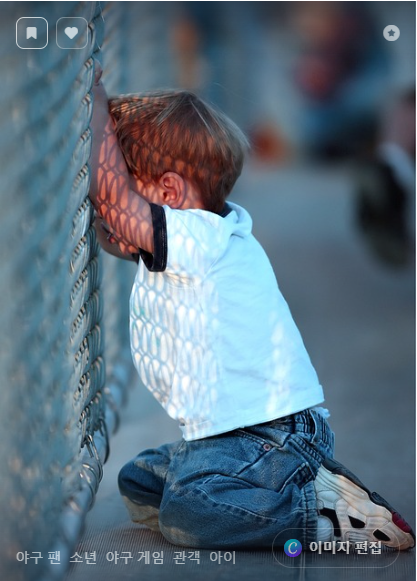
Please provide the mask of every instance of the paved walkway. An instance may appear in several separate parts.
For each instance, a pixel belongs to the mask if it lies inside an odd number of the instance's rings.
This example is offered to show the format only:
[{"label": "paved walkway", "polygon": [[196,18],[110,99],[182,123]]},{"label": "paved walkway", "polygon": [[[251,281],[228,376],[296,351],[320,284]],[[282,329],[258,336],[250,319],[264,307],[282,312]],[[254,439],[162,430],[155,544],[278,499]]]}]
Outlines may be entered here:
[{"label": "paved walkway", "polygon": [[[248,208],[254,220],[254,232],[267,251],[275,268],[280,286],[289,303],[324,388],[327,406],[331,412],[331,425],[336,434],[336,457],[351,468],[369,487],[388,499],[415,528],[414,369],[415,343],[414,316],[414,272],[389,269],[373,260],[352,227],[352,187],[344,170],[300,168],[266,172],[252,169],[243,176],[233,199]],[[65,581],[130,579],[257,580],[382,579],[392,581],[415,580],[415,553],[383,552],[380,556],[302,554],[299,558],[291,559],[281,552],[263,551],[238,551],[232,556],[235,562],[223,560],[219,565],[216,553],[200,551],[200,564],[188,554],[183,566],[175,561],[177,548],[166,542],[161,535],[131,524],[117,491],[117,474],[120,467],[142,449],[180,438],[179,430],[145,390],[135,385],[118,434],[112,439],[112,449],[95,505],[87,518],[86,528],[77,550],[84,563],[72,565]],[[116,551],[134,556],[126,565],[123,559],[116,564],[105,557]],[[138,551],[149,552],[150,562],[136,562]],[[86,554],[96,552],[96,565],[87,565]],[[155,562],[156,552],[163,553],[163,563]]]}]

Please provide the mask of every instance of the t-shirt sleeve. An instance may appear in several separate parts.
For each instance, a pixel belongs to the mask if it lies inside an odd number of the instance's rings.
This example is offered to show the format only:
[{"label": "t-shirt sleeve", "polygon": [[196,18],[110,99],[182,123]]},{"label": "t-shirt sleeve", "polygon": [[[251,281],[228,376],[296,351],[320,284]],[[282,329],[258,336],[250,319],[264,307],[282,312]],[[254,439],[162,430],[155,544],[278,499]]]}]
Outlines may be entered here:
[{"label": "t-shirt sleeve", "polygon": [[219,215],[202,210],[176,210],[166,206],[156,206],[151,203],[151,208],[154,231],[154,254],[141,252],[142,259],[149,270],[164,272],[174,280],[179,280],[183,283],[193,284],[200,278],[204,277],[211,267],[226,250],[232,231],[227,221]]},{"label": "t-shirt sleeve", "polygon": [[152,215],[153,235],[154,250],[153,254],[142,249],[139,252],[141,258],[148,270],[154,272],[161,272],[165,271],[167,264],[167,231],[165,213],[163,207],[150,202],[151,217]]}]

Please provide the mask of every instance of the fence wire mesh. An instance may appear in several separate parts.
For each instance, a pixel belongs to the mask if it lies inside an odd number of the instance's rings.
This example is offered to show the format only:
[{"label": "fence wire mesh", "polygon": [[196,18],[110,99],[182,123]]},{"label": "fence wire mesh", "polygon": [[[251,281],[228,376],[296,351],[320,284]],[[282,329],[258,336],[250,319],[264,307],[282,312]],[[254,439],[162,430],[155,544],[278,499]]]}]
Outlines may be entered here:
[{"label": "fence wire mesh", "polygon": [[[124,15],[122,7],[91,2],[7,2],[2,4],[0,42],[2,90],[0,96],[0,205],[1,209],[0,250],[0,319],[3,331],[0,337],[0,376],[1,394],[0,417],[0,460],[3,466],[0,499],[0,510],[4,541],[0,546],[0,575],[2,579],[25,580],[61,577],[65,567],[52,567],[47,555],[60,550],[62,562],[76,542],[83,516],[93,500],[108,450],[107,433],[114,430],[120,405],[130,372],[127,329],[127,308],[131,277],[128,268],[109,259],[104,265],[92,227],[93,211],[88,198],[91,133],[89,126],[93,104],[90,92],[94,73],[93,53],[109,53],[108,84],[112,91],[120,91],[122,47],[115,31]],[[27,16],[47,18],[50,43],[44,50],[21,50],[15,43],[16,20]],[[58,19],[67,16],[84,18],[88,23],[88,43],[73,50],[61,50],[55,42],[55,27]],[[103,277],[107,302],[123,306],[107,311],[111,314],[103,324]],[[108,338],[109,349],[104,349],[104,331]],[[105,19],[109,34],[105,42]]]}]

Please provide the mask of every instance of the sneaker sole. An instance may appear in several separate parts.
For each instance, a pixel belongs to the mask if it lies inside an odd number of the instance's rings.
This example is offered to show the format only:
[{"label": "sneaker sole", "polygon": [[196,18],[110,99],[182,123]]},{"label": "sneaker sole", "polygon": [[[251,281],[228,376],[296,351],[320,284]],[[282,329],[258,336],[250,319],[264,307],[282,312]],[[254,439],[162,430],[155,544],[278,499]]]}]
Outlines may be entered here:
[{"label": "sneaker sole", "polygon": [[333,524],[335,538],[354,543],[366,541],[371,542],[380,542],[385,545],[400,550],[406,550],[415,547],[415,536],[411,528],[401,516],[381,497],[377,493],[369,491],[358,478],[337,461],[330,459],[325,459],[317,474],[315,482],[318,509],[320,514],[329,518]]}]

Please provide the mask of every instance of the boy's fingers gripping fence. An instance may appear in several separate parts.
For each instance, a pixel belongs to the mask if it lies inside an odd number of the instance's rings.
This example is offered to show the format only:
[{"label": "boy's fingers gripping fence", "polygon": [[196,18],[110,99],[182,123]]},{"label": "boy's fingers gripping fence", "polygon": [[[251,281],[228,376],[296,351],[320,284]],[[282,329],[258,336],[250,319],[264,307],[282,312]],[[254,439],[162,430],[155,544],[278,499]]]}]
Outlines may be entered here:
[{"label": "boy's fingers gripping fence", "polygon": [[94,60],[94,84],[97,85],[100,83],[102,77],[103,71],[100,61],[96,58]]}]

